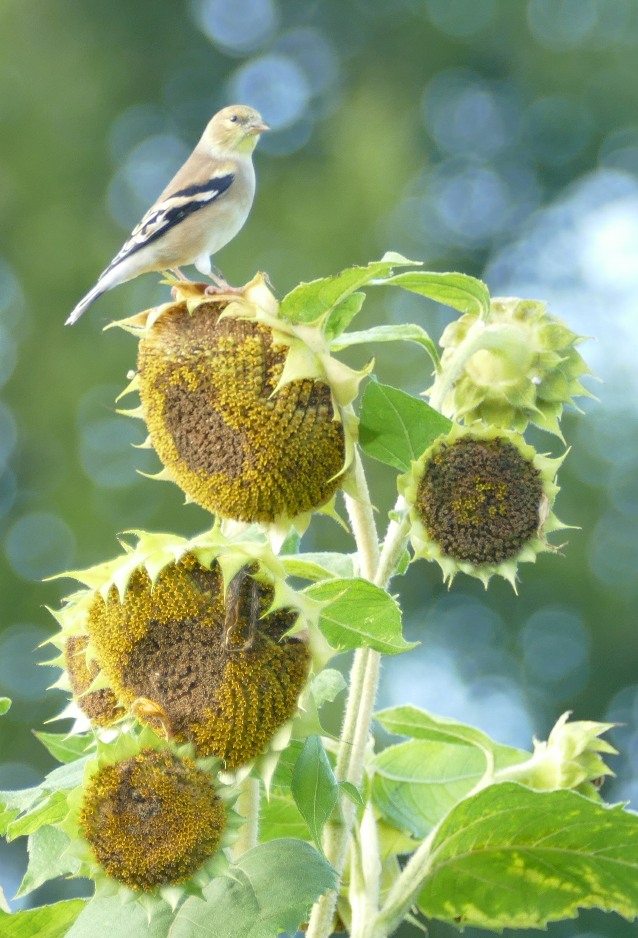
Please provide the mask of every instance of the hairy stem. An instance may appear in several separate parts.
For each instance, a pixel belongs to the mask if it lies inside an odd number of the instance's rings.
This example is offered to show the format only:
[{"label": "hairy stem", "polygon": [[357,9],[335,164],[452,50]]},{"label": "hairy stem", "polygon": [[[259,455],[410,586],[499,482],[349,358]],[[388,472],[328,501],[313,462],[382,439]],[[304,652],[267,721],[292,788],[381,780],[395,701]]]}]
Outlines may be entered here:
[{"label": "hairy stem", "polygon": [[[348,781],[358,786],[362,781],[365,752],[368,742],[378,684],[380,665],[380,653],[368,648],[360,648],[355,652],[350,678],[349,689],[337,758],[335,773],[339,781]],[[404,521],[390,523],[382,551],[379,552],[376,527],[363,467],[357,453],[355,468],[357,498],[346,496],[347,507],[358,550],[361,575],[383,587],[387,584],[405,545],[408,530]],[[342,799],[341,820],[325,825],[324,850],[327,858],[341,878],[345,864],[356,807],[347,799]],[[313,909],[306,938],[328,938],[331,932],[338,893],[332,891],[319,899]]]},{"label": "hairy stem", "polygon": [[260,796],[260,784],[258,778],[246,777],[241,784],[241,790],[236,805],[237,813],[245,819],[237,840],[233,845],[232,852],[233,859],[237,859],[248,850],[257,845],[258,839],[258,831]]}]

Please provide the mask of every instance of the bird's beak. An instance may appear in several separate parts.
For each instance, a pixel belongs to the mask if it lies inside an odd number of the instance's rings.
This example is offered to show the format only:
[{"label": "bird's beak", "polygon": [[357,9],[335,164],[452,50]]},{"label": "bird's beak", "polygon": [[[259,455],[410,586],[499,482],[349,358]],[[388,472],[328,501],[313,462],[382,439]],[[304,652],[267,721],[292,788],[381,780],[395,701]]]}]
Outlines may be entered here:
[{"label": "bird's beak", "polygon": [[262,133],[271,129],[266,123],[260,122],[252,125],[249,131],[249,135],[258,135]]}]

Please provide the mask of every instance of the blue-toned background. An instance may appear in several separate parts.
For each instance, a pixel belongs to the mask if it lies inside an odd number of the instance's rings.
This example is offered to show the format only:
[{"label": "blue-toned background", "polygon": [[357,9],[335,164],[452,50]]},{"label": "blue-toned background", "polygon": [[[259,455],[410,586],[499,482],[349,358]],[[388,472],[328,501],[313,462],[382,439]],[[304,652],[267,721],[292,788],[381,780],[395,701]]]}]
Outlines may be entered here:
[{"label": "blue-toned background", "polygon": [[[503,742],[528,747],[532,734],[543,737],[562,710],[573,709],[577,718],[620,721],[612,737],[622,752],[604,794],[638,804],[638,650],[635,637],[638,536],[636,297],[638,293],[638,4],[633,0],[142,0],[3,1],[0,11],[0,529],[0,693],[14,698],[13,708],[0,722],[0,788],[31,785],[40,779],[51,760],[29,732],[62,708],[63,694],[44,691],[56,672],[34,665],[54,624],[44,607],[56,604],[66,584],[39,582],[43,576],[107,559],[117,550],[115,533],[134,526],[195,534],[208,518],[170,487],[135,474],[157,468],[151,453],[130,446],[143,440],[143,426],[115,413],[114,401],[134,364],[135,342],[103,325],[168,297],[152,274],[107,295],[71,330],[62,321],[193,146],[212,112],[238,100],[259,108],[274,131],[263,138],[255,155],[260,188],[249,223],[216,260],[230,282],[243,282],[259,268],[268,271],[280,296],[296,283],[374,259],[390,248],[438,269],[457,269],[486,278],[492,293],[545,299],[573,330],[595,338],[580,347],[603,383],[588,382],[597,398],[564,422],[570,450],[556,512],[571,525],[564,553],[523,569],[518,598],[500,581],[485,593],[479,583],[460,578],[448,594],[437,569],[419,562],[400,584],[408,637],[423,642],[420,650],[385,664],[381,704],[409,701],[477,724]],[[359,324],[416,320],[438,336],[452,314],[417,298],[384,291],[372,295]],[[419,349],[376,347],[380,379],[418,393],[429,384],[428,364]],[[617,919],[592,914],[550,930],[558,936],[631,935],[635,929]],[[0,852],[0,881],[12,895],[24,869],[24,844],[16,843]],[[375,465],[370,471],[375,495],[384,510],[394,502],[394,474]],[[320,519],[308,547],[350,547],[334,524]],[[538,433],[531,438],[544,451],[560,454],[559,440]],[[38,903],[61,893],[49,888],[34,896]],[[435,924],[434,938],[454,931]]]}]

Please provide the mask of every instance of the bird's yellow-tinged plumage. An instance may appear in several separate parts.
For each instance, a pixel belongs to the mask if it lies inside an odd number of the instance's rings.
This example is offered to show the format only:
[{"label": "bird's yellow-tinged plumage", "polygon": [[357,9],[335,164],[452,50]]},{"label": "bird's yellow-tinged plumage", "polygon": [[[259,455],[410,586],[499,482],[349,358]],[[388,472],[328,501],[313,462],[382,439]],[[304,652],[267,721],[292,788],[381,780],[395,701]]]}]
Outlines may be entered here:
[{"label": "bird's yellow-tinged plumage", "polygon": [[228,243],[240,230],[248,216],[255,192],[255,177],[252,162],[252,153],[261,133],[269,129],[258,112],[245,105],[233,105],[220,111],[210,120],[193,152],[141,220],[123,246],[100,276],[95,286],[78,303],[67,319],[67,324],[74,323],[99,296],[116,286],[146,272],[178,268],[183,265],[194,264],[201,273],[211,274],[211,256]]}]

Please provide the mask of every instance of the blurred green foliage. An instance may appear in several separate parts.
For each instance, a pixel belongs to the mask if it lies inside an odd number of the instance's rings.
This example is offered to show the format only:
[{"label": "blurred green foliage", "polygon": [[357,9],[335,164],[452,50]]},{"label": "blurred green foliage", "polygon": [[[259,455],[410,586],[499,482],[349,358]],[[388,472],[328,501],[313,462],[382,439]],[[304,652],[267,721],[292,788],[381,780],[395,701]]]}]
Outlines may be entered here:
[{"label": "blurred green foliage", "polygon": [[[248,225],[216,260],[230,282],[244,282],[259,268],[268,271],[280,296],[294,285],[399,250],[431,266],[485,276],[493,293],[534,291],[577,331],[601,336],[594,364],[607,383],[593,388],[601,401],[566,422],[565,435],[573,447],[560,480],[559,517],[575,525],[562,558],[544,556],[524,574],[518,597],[498,582],[485,595],[478,584],[459,581],[447,596],[437,568],[416,564],[400,586],[411,638],[424,642],[418,657],[391,662],[382,691],[383,704],[404,702],[411,682],[425,707],[429,682],[441,713],[474,721],[507,744],[527,745],[532,730],[541,736],[564,708],[585,719],[624,719],[615,796],[638,796],[636,594],[636,418],[627,341],[636,335],[630,308],[638,281],[638,132],[635,103],[638,9],[632,0],[248,0],[139,1],[4,0],[0,8],[0,218],[0,470],[1,549],[0,691],[16,701],[0,726],[0,788],[33,784],[52,760],[30,733],[65,703],[60,691],[42,695],[56,673],[33,663],[48,656],[38,645],[54,627],[43,606],[56,604],[67,584],[39,581],[42,576],[104,560],[117,549],[115,533],[131,526],[195,534],[208,517],[168,485],[144,480],[133,470],[156,468],[148,453],[130,447],[143,439],[142,427],[115,413],[115,398],[135,364],[133,341],[103,325],[168,297],[152,274],[107,295],[72,330],[61,325],[197,138],[209,116],[242,90],[274,128],[257,150],[258,194]],[[438,334],[451,314],[412,296],[398,302],[381,291],[370,298],[358,328],[382,322],[415,321]],[[418,348],[376,348],[379,379],[417,393],[430,384],[429,361]],[[350,542],[334,524],[321,518],[307,546],[340,549]],[[394,473],[371,465],[372,485],[382,512],[394,502]],[[21,845],[11,845],[0,865],[8,893],[18,881]],[[587,918],[588,933],[630,935],[629,926],[595,915]],[[579,935],[585,925],[571,923],[552,929],[555,935]],[[539,449],[560,452],[557,440],[534,436]]]}]

